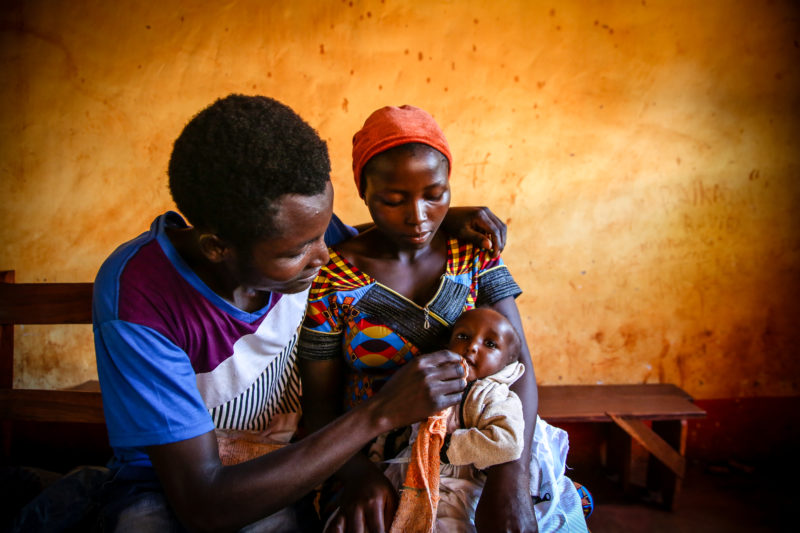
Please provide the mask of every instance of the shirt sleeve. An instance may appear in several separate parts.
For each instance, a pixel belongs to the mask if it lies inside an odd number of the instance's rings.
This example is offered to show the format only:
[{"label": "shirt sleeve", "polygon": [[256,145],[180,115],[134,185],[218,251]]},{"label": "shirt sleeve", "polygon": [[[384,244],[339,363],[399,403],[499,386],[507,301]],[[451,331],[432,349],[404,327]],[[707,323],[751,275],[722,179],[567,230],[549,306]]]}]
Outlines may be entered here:
[{"label": "shirt sleeve", "polygon": [[516,298],[523,292],[513,278],[501,257],[491,258],[488,251],[481,250],[475,260],[478,283],[478,292],[476,302],[476,306],[488,306],[508,297]]},{"label": "shirt sleeve", "polygon": [[338,243],[358,234],[358,231],[354,228],[342,222],[336,214],[333,214],[330,222],[324,234],[324,240],[327,246],[330,247]]},{"label": "shirt sleeve", "polygon": [[[313,299],[309,298],[303,324],[300,331],[297,354],[299,358],[309,360],[325,360],[337,358],[341,356],[343,337],[343,328],[335,308],[335,292],[329,295]],[[313,286],[310,295],[314,293]]]},{"label": "shirt sleeve", "polygon": [[482,470],[491,466],[515,460],[520,457],[524,446],[524,422],[521,403],[517,395],[506,386],[493,387],[480,402],[470,402],[464,406],[464,423],[466,428],[456,430],[451,436],[447,456],[451,464],[458,465],[472,464],[477,468]]},{"label": "shirt sleeve", "polygon": [[198,436],[214,429],[214,424],[198,390],[195,375],[187,354],[161,334],[150,328],[120,320],[110,320],[95,327],[95,342],[97,364],[110,443],[113,447],[139,447],[177,442]]}]

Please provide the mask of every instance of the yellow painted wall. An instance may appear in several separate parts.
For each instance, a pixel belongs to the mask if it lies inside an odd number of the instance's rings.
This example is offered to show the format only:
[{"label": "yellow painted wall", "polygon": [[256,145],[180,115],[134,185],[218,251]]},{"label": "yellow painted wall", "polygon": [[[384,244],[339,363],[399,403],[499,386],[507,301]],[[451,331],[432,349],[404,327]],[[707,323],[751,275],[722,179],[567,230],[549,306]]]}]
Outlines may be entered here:
[{"label": "yellow painted wall", "polygon": [[[234,92],[268,94],[292,106],[329,141],[338,212],[348,223],[366,222],[367,211],[357,199],[350,176],[350,138],[369,113],[381,105],[411,103],[432,111],[447,133],[454,153],[454,204],[485,204],[509,221],[510,239],[505,257],[525,293],[519,300],[540,383],[611,383],[674,382],[699,398],[798,394],[800,327],[800,184],[800,8],[792,1],[507,1],[273,1],[183,2],[179,1],[4,1],[0,14],[0,269],[16,269],[18,281],[89,281],[115,246],[145,230],[155,216],[173,206],[165,182],[171,143],[191,116],[218,97]],[[90,328],[18,328],[16,386],[59,387],[95,377]]]}]

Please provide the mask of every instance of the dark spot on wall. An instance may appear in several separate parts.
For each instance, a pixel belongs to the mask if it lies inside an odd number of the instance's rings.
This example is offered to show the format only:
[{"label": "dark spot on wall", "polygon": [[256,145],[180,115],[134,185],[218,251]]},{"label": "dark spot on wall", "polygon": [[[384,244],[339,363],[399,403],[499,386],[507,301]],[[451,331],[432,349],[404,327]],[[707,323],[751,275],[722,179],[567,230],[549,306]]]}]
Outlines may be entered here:
[{"label": "dark spot on wall", "polygon": [[381,91],[383,87],[381,86],[383,85],[379,85],[378,88],[379,91]]},{"label": "dark spot on wall", "polygon": [[472,51],[475,52],[476,52],[477,49],[475,44],[473,44],[472,47]]},{"label": "dark spot on wall", "polygon": [[268,78],[271,78],[272,77],[272,73],[270,72],[268,72],[267,75]]},{"label": "dark spot on wall", "polygon": [[570,157],[574,157],[576,155],[574,153],[570,153]]},{"label": "dark spot on wall", "polygon": [[368,11],[366,14],[368,18],[371,18],[372,15],[371,12]]},{"label": "dark spot on wall", "polygon": [[320,44],[319,47],[319,51],[321,55],[324,55],[325,53],[324,44]]},{"label": "dark spot on wall", "polygon": [[454,72],[455,68],[455,62],[451,62],[451,70],[453,70]]},{"label": "dark spot on wall", "polygon": [[593,340],[598,343],[602,343],[604,339],[604,333],[601,331],[597,331],[592,337]]},{"label": "dark spot on wall", "polygon": [[344,112],[348,112],[348,105],[349,103],[347,98],[344,98],[342,104],[342,108]]},{"label": "dark spot on wall", "polygon": [[431,80],[429,76],[427,79],[426,77],[426,83],[430,83]]},{"label": "dark spot on wall", "polygon": [[514,82],[519,82],[519,76],[514,76]]},{"label": "dark spot on wall", "polygon": [[754,181],[760,178],[760,173],[757,169],[753,169],[749,174],[748,177],[749,181]]},{"label": "dark spot on wall", "polygon": [[594,23],[595,26],[598,26],[599,25],[599,21],[597,20],[595,20]]},{"label": "dark spot on wall", "polygon": [[546,85],[546,81],[540,81],[538,83],[537,81],[537,86],[540,90],[541,89]]},{"label": "dark spot on wall", "polygon": [[407,55],[411,52],[410,51],[409,49],[405,49],[404,52],[405,55]]},{"label": "dark spot on wall", "polygon": [[150,25],[146,25],[146,29],[149,30],[151,29],[151,26]]},{"label": "dark spot on wall", "polygon": [[473,20],[474,24],[478,24],[479,23],[479,19],[476,18]]},{"label": "dark spot on wall", "polygon": [[183,23],[184,21],[184,16],[181,16],[180,18],[180,22]]},{"label": "dark spot on wall", "polygon": [[424,56],[423,57],[423,52],[419,52],[418,55],[418,60],[421,61],[423,60]]},{"label": "dark spot on wall", "polygon": [[562,29],[560,25],[557,25],[556,28],[557,31],[561,31],[561,29]]},{"label": "dark spot on wall", "polygon": [[257,88],[256,84],[254,84],[252,85],[252,89],[256,90],[255,89]]},{"label": "dark spot on wall", "polygon": [[681,165],[682,161],[680,157],[677,157],[676,159],[676,163],[679,165]]},{"label": "dark spot on wall", "polygon": [[780,81],[781,80],[783,79],[783,74],[780,72],[779,72],[775,74],[775,79]]},{"label": "dark spot on wall", "polygon": [[555,12],[556,13],[554,8],[551,8],[549,12],[549,14],[551,17],[555,16]]},{"label": "dark spot on wall", "polygon": [[444,87],[444,92],[448,92],[448,87]]}]

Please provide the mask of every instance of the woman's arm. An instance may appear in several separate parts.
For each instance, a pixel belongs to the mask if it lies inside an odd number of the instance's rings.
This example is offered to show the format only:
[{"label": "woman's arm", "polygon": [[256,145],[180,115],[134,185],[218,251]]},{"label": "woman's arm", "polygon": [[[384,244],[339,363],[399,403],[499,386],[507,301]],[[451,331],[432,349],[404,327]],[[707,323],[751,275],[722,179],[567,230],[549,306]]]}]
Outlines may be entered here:
[{"label": "woman's arm", "polygon": [[505,316],[513,325],[520,337],[522,346],[520,360],[525,367],[524,375],[510,387],[519,397],[522,403],[525,426],[524,435],[524,447],[520,459],[488,468],[486,483],[476,511],[475,522],[477,531],[538,531],[530,491],[530,467],[531,449],[538,408],[538,396],[535,375],[531,357],[525,338],[520,315],[513,297],[506,297],[490,306]]}]

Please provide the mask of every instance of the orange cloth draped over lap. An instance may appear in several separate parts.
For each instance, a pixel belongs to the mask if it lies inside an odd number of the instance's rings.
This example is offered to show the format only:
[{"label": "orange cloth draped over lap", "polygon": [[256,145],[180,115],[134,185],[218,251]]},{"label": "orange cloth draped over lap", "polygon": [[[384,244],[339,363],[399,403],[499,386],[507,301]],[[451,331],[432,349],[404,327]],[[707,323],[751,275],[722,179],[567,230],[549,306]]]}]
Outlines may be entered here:
[{"label": "orange cloth draped over lap", "polygon": [[421,533],[433,531],[439,499],[439,486],[440,452],[446,435],[448,414],[452,408],[448,408],[430,417],[420,425],[413,447],[405,480],[401,489],[400,502],[390,532],[395,533]]}]

